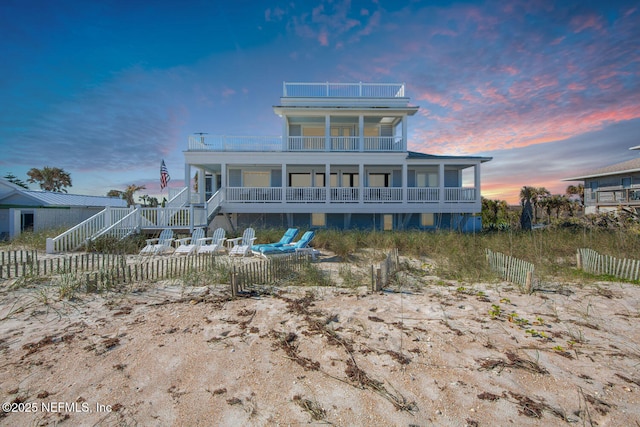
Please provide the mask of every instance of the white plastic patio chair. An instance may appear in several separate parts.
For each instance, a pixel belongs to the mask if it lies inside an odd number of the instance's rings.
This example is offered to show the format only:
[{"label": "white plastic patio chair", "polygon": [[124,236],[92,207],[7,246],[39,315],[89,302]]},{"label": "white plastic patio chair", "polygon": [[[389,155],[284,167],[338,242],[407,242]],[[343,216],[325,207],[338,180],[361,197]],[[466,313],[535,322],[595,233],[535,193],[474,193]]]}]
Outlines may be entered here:
[{"label": "white plastic patio chair", "polygon": [[205,236],[205,232],[203,228],[199,228],[194,230],[191,236],[181,239],[176,240],[179,244],[174,253],[174,255],[190,255],[196,253],[199,247],[202,243],[202,241]]},{"label": "white plastic patio chair", "polygon": [[220,252],[225,250],[224,243],[226,239],[226,233],[225,229],[221,228],[217,228],[213,233],[212,237],[203,237],[200,241],[200,245],[196,252],[200,253],[211,253]]},{"label": "white plastic patio chair", "polygon": [[161,254],[173,251],[173,229],[163,229],[158,238],[146,239],[146,246],[140,251],[140,255],[152,255]]},{"label": "white plastic patio chair", "polygon": [[251,248],[255,239],[255,230],[252,228],[245,229],[241,238],[229,239],[234,245],[229,252],[229,256],[243,256],[252,255]]}]

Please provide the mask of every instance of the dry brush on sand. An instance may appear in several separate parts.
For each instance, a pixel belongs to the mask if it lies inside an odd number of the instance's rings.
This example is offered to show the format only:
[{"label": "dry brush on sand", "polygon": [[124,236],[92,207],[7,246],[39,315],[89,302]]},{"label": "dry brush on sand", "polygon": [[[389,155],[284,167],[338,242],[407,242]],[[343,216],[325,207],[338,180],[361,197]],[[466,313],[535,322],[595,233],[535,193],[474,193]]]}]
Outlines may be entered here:
[{"label": "dry brush on sand", "polygon": [[602,282],[555,285],[527,295],[505,282],[469,283],[437,278],[432,260],[405,259],[394,284],[381,292],[369,292],[367,262],[347,268],[325,252],[317,264],[340,286],[283,286],[254,289],[250,296],[231,299],[227,285],[186,286],[173,282],[159,282],[125,292],[80,295],[68,300],[47,294],[47,282],[11,290],[9,281],[0,284],[0,351],[2,358],[0,394],[10,410],[0,414],[0,425],[303,425],[402,425],[407,426],[546,425],[640,425],[640,288],[633,284]]}]

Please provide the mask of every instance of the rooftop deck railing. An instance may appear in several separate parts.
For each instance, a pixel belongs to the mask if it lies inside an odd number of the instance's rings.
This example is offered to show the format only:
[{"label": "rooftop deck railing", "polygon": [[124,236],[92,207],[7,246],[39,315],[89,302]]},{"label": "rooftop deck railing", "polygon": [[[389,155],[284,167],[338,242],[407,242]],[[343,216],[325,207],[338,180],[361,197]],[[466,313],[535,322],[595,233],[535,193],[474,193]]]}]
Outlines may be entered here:
[{"label": "rooftop deck railing", "polygon": [[[243,152],[277,152],[288,151],[303,152],[326,151],[356,152],[360,151],[367,152],[400,152],[405,151],[402,138],[397,136],[364,137],[361,149],[359,136],[330,137],[320,136],[288,136],[284,147],[282,137],[264,136],[237,136],[193,135],[189,138],[189,151]],[[177,194],[169,194],[179,202]]]},{"label": "rooftop deck railing", "polygon": [[283,82],[283,97],[329,97],[384,98],[394,98],[405,97],[405,83],[333,83],[329,82],[319,83],[305,83]]}]

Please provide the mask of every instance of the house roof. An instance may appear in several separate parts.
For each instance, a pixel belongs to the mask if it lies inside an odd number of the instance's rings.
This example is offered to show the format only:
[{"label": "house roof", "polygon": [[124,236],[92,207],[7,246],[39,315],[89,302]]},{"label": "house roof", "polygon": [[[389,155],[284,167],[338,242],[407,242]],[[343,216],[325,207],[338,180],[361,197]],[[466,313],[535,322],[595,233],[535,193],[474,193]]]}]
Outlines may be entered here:
[{"label": "house roof", "polygon": [[126,207],[127,205],[125,200],[118,198],[102,196],[93,196],[41,191],[28,190],[3,179],[0,179],[0,185],[7,191],[0,191],[0,205],[18,205],[41,206],[80,207]]},{"label": "house roof", "polygon": [[[584,175],[563,179],[563,181],[572,181],[583,180],[589,178],[593,178],[612,175],[617,175],[625,173],[640,172],[640,158],[638,158],[618,163],[594,170]],[[640,146],[636,147],[640,149]]]},{"label": "house roof", "polygon": [[407,159],[432,159],[436,160],[451,159],[456,159],[461,160],[468,159],[479,160],[484,163],[493,159],[492,157],[470,156],[463,156],[441,155],[436,155],[423,153],[412,151],[407,151]]}]

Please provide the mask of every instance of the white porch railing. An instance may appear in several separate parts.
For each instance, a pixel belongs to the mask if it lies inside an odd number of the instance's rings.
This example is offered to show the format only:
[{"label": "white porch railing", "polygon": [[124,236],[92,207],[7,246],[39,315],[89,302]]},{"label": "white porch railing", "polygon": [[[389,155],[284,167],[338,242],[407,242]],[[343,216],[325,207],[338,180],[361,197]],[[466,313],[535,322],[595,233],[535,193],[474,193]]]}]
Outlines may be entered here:
[{"label": "white porch railing", "polygon": [[444,201],[450,203],[472,202],[476,202],[476,188],[472,187],[457,187],[453,188],[444,188],[445,193],[445,197]]},{"label": "white porch railing", "polygon": [[359,151],[360,149],[359,145],[360,139],[358,136],[345,136],[341,137],[331,137],[331,151]]},{"label": "white porch railing", "polygon": [[364,137],[364,151],[374,151],[393,152],[404,151],[402,141],[402,137]]},{"label": "white porch railing", "polygon": [[322,187],[298,187],[294,188],[288,187],[286,190],[286,201],[290,203],[321,203],[326,202],[326,188]]},{"label": "white porch railing", "polygon": [[439,202],[440,188],[407,188],[407,203],[435,203]]},{"label": "white porch railing", "polygon": [[405,87],[404,83],[335,83],[328,82],[320,83],[305,83],[283,82],[283,97],[361,97],[384,98],[396,98],[405,96]]},{"label": "white porch railing", "polygon": [[368,187],[363,189],[363,201],[366,203],[385,203],[402,202],[403,198],[402,192],[402,188],[376,187]]},{"label": "white porch railing", "polygon": [[359,202],[359,188],[353,187],[340,187],[336,188],[330,188],[330,198],[332,203],[355,203]]},{"label": "white porch railing", "polygon": [[234,203],[251,202],[251,203],[282,202],[282,187],[228,187],[226,190],[226,201]]},{"label": "white porch railing", "polygon": [[288,143],[286,149],[288,151],[325,151],[326,143],[326,138],[323,136],[289,136],[288,139]]}]

